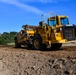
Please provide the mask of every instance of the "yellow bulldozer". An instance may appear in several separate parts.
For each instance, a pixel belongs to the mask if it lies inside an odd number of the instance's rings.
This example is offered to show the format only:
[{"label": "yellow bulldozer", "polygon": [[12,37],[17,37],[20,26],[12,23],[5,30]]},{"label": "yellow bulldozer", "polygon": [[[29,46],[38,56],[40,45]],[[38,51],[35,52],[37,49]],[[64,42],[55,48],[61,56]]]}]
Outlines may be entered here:
[{"label": "yellow bulldozer", "polygon": [[[22,26],[23,29],[15,36],[15,47],[21,47],[21,45],[26,45],[31,48],[38,50],[45,48],[47,48],[47,46],[48,46],[54,49],[58,49],[63,45],[61,44],[68,42],[68,41],[72,42],[70,41],[75,41],[76,39],[76,26],[75,25],[71,25],[69,22],[69,20],[68,16],[56,15],[53,16],[49,16],[47,20],[47,25],[44,20],[38,23],[40,24],[38,26],[34,26],[28,25],[27,24]],[[49,13],[49,15],[53,14],[51,13]]]}]

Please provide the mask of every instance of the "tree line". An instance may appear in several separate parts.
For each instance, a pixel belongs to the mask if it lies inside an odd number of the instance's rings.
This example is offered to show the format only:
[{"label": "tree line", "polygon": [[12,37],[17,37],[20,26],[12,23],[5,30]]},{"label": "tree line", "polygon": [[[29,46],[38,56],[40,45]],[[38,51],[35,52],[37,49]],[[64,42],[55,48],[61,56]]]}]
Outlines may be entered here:
[{"label": "tree line", "polygon": [[14,38],[17,33],[18,32],[3,32],[3,34],[0,34],[0,44],[7,45],[9,43],[14,43]]}]

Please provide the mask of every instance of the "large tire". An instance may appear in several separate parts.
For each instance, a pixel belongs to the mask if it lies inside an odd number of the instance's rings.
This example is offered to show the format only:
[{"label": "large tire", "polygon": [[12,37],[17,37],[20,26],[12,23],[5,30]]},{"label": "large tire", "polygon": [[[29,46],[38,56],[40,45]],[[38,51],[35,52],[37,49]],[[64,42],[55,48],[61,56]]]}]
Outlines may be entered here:
[{"label": "large tire", "polygon": [[62,45],[62,43],[54,43],[56,44],[51,44],[51,49],[60,49],[60,48]]},{"label": "large tire", "polygon": [[33,43],[32,46],[33,44],[33,49],[37,50],[41,50],[42,48],[42,40],[40,36],[36,35],[36,37],[35,35],[33,39]]},{"label": "large tire", "polygon": [[20,48],[22,46],[18,44],[17,37],[15,40],[15,48]]}]

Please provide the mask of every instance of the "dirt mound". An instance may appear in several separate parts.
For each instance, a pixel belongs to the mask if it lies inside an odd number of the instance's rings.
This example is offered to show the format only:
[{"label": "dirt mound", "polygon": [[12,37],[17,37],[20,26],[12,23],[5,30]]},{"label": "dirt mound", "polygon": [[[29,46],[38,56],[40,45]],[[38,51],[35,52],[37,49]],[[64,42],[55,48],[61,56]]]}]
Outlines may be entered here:
[{"label": "dirt mound", "polygon": [[[55,51],[51,51],[47,52],[46,50],[46,52],[42,51],[35,51],[29,50],[29,51],[25,49],[17,49],[10,47],[0,47],[0,75],[76,75],[76,50],[73,46],[72,48],[70,46],[70,49],[67,49],[66,47],[62,49],[66,49],[67,51],[64,50],[58,51],[59,50]],[[71,53],[72,57],[70,56],[69,55],[70,51]],[[66,53],[68,53],[68,54],[65,58]],[[68,51],[69,50],[72,49],[74,50]],[[60,54],[60,52],[62,53],[64,54]],[[74,51],[74,56],[73,54]]]}]

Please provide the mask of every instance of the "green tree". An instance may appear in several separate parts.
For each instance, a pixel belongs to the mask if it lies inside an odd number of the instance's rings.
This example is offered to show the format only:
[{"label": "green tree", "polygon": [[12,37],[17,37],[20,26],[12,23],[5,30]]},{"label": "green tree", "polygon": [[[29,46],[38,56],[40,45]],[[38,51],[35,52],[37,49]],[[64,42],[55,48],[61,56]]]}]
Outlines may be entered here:
[{"label": "green tree", "polygon": [[14,43],[14,38],[17,33],[18,32],[13,32],[7,33],[9,32],[4,32],[0,37],[0,44],[5,44],[5,45],[9,43]]}]

